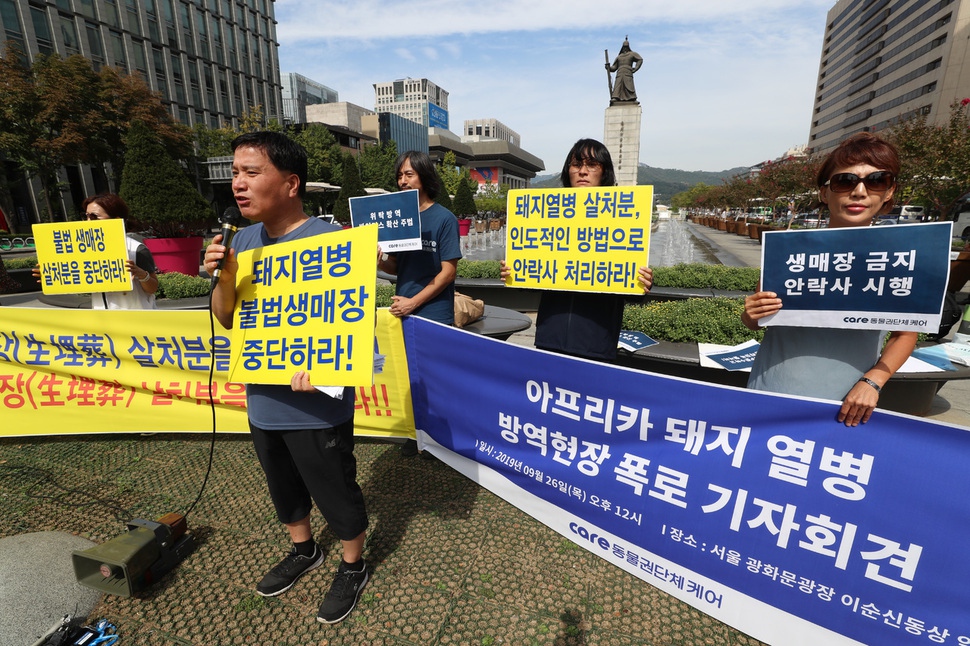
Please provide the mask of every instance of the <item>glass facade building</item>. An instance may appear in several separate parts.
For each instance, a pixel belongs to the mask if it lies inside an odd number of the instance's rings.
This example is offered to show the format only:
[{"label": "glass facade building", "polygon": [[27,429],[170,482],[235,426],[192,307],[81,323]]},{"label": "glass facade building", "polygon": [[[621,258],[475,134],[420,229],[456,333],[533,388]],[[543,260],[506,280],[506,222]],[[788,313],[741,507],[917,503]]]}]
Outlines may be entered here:
[{"label": "glass facade building", "polygon": [[274,0],[0,0],[0,45],[13,40],[32,62],[39,54],[84,55],[98,71],[102,66],[113,66],[126,73],[139,74],[161,97],[175,119],[187,125],[202,123],[209,126],[236,125],[245,111],[261,105],[265,118],[283,121]]},{"label": "glass facade building", "polygon": [[339,102],[338,92],[299,74],[290,72],[281,74],[283,115],[287,123],[308,123],[307,106]]},{"label": "glass facade building", "polygon": [[[241,115],[261,105],[264,119],[284,121],[273,0],[0,0],[0,48],[13,42],[32,64],[40,55],[57,54],[63,57],[78,54],[90,60],[95,71],[111,65],[124,73],[141,76],[150,88],[159,94],[164,105],[175,120],[189,126],[203,124],[211,128],[240,126]],[[60,173],[63,213],[75,213],[84,197],[111,189],[103,167],[67,166]],[[29,182],[13,182],[13,206],[20,228],[37,221],[41,208],[39,184],[35,179]],[[0,150],[0,172],[10,180],[21,174],[14,162],[4,161]]]}]

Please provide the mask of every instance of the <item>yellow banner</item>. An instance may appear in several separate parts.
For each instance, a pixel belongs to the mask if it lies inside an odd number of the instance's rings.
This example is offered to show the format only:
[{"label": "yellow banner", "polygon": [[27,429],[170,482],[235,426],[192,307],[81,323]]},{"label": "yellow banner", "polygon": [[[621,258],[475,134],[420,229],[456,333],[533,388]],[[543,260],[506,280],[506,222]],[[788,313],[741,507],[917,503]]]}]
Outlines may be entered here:
[{"label": "yellow banner", "polygon": [[124,292],[132,290],[131,276],[126,265],[128,258],[124,221],[119,219],[77,222],[34,224],[32,228],[42,279],[41,283],[43,294],[70,294],[96,292]]},{"label": "yellow banner", "polygon": [[260,384],[289,384],[294,373],[301,370],[309,373],[311,384],[332,386],[370,386],[373,382],[373,345],[375,318],[376,255],[378,230],[376,226],[364,226],[241,252],[238,258],[237,295],[229,373],[232,380]]},{"label": "yellow banner", "polygon": [[[3,307],[4,330],[0,330],[0,402],[3,408],[0,436],[35,436],[118,432],[208,432],[212,430],[211,398],[216,404],[216,425],[218,432],[248,432],[244,385],[227,381],[230,350],[230,334],[215,321],[215,373],[210,387],[209,372],[212,363],[210,323],[208,311],[150,310],[71,310],[67,316],[57,310]],[[356,435],[384,437],[414,437],[414,422],[401,321],[384,309],[378,311],[376,333],[381,353],[387,355],[383,371],[375,376],[374,384],[356,388]]]},{"label": "yellow banner", "polygon": [[519,189],[508,191],[506,262],[511,271],[507,286],[514,287],[627,294],[642,294],[637,277],[638,268],[647,265],[653,196],[653,186],[543,189]]}]

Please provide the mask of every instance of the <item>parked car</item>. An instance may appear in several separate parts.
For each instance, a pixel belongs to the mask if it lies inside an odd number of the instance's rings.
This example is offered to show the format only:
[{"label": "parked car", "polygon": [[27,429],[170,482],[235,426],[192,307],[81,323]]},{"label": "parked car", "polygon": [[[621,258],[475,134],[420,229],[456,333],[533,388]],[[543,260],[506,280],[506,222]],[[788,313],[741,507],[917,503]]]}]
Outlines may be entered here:
[{"label": "parked car", "polygon": [[812,212],[808,213],[803,213],[795,215],[791,222],[791,228],[825,228],[828,224],[828,218],[822,218],[818,212]]},{"label": "parked car", "polygon": [[890,211],[889,216],[895,219],[900,223],[915,222],[919,222],[924,220],[926,213],[923,206],[915,205],[897,205]]}]

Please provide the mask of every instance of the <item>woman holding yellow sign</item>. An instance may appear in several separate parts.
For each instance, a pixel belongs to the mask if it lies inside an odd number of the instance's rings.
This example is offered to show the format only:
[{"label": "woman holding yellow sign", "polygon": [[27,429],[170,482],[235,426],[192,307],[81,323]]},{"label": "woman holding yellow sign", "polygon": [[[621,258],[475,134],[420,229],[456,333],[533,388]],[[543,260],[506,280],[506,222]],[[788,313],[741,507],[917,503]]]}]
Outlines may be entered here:
[{"label": "woman holding yellow sign", "polygon": [[[622,295],[589,292],[545,291],[541,297],[536,320],[535,347],[569,355],[599,360],[613,361],[616,357],[625,301]],[[576,142],[566,157],[561,174],[562,186],[569,188],[584,188],[617,185],[611,155],[605,145],[593,139],[582,139]],[[638,281],[646,294],[651,289],[653,272],[648,266],[638,268]],[[501,280],[507,280],[511,273],[503,260],[501,272]]]},{"label": "woman holding yellow sign", "polygon": [[[91,309],[156,309],[155,294],[159,287],[156,268],[152,254],[142,242],[128,233],[125,239],[127,252],[126,267],[132,278],[132,289],[128,291],[97,292],[91,293]],[[129,208],[121,197],[112,193],[102,193],[85,199],[81,206],[83,217],[87,221],[117,219],[126,219],[129,214]],[[35,267],[33,271],[35,276],[40,277],[40,267]]]}]

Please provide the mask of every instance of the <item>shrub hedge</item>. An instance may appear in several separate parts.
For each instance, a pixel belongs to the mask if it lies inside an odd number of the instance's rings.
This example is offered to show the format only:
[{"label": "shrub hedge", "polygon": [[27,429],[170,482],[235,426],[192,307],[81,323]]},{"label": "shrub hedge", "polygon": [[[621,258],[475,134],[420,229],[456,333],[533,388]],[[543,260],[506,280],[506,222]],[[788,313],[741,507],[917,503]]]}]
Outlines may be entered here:
[{"label": "shrub hedge", "polygon": [[697,263],[683,263],[668,267],[654,267],[654,282],[656,286],[679,288],[708,288],[720,290],[754,292],[760,277],[760,269],[752,267],[734,267]]},{"label": "shrub hedge", "polygon": [[677,301],[657,302],[641,305],[627,305],[624,310],[623,328],[642,332],[655,339],[673,342],[694,342],[736,345],[751,339],[761,340],[764,334],[763,330],[751,331],[742,324],[740,318],[743,311],[743,298],[688,299]]},{"label": "shrub hedge", "polygon": [[394,285],[381,283],[377,285],[375,299],[376,307],[390,307],[395,289]]},{"label": "shrub hedge", "polygon": [[156,298],[177,299],[207,297],[209,293],[211,283],[210,279],[197,276],[191,276],[176,272],[167,272],[158,275],[159,288],[156,293]]},{"label": "shrub hedge", "polygon": [[23,257],[4,259],[3,263],[6,269],[8,270],[29,269],[37,265],[37,256],[26,256],[28,257]]},{"label": "shrub hedge", "polygon": [[494,260],[471,261],[463,258],[458,260],[457,271],[457,276],[461,278],[476,279],[492,278],[496,279],[500,279],[500,261]]}]

